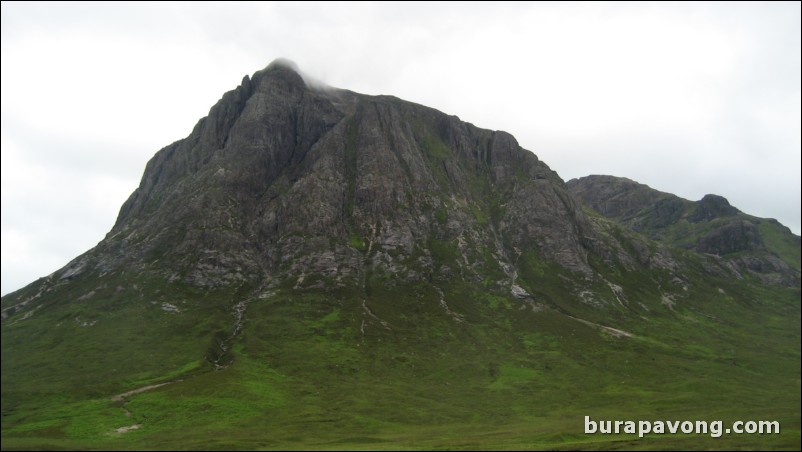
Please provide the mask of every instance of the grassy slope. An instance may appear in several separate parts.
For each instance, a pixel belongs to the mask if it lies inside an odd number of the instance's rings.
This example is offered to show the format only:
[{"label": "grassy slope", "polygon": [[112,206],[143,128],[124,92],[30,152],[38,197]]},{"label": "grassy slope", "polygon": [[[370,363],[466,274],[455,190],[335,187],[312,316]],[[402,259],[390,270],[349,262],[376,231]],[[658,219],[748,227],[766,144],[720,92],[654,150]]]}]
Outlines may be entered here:
[{"label": "grassy slope", "polygon": [[[38,372],[23,385],[9,380],[19,371],[6,367],[22,360],[4,345],[32,332],[21,327],[3,328],[3,449],[47,448],[132,449],[141,448],[292,449],[417,448],[479,449],[740,448],[799,449],[800,439],[800,291],[718,280],[713,286],[692,280],[690,292],[670,311],[646,285],[629,293],[650,310],[645,320],[636,315],[644,307],[619,306],[620,315],[598,314],[613,326],[636,334],[635,339],[614,338],[555,311],[592,318],[593,310],[554,290],[535,295],[552,307],[536,313],[520,309],[521,302],[456,284],[444,287],[449,308],[465,316],[465,323],[456,322],[440,308],[437,292],[427,284],[399,289],[385,285],[381,275],[374,275],[366,305],[376,317],[365,315],[362,292],[297,293],[288,290],[250,304],[244,331],[234,343],[234,365],[217,372],[202,360],[209,326],[194,326],[198,340],[175,343],[174,338],[188,336],[154,326],[141,344],[132,338],[116,343],[89,342],[109,334],[79,336],[81,347],[117,348],[107,362],[70,366],[56,361],[49,379]],[[783,429],[781,435],[708,437],[583,435],[584,415],[597,419],[779,420]],[[109,398],[116,392],[177,376],[187,369],[182,381],[130,397],[125,405],[131,416]],[[140,353],[151,353],[164,365],[140,372],[108,369],[139,361]],[[545,285],[554,273],[530,268],[522,283],[532,288]],[[195,315],[155,311],[153,319],[197,319]],[[107,370],[88,384],[76,383],[87,375],[86,366]],[[659,275],[609,275],[608,279],[646,281]],[[141,429],[118,435],[114,428],[141,422]],[[55,344],[53,353],[66,353]]]},{"label": "grassy slope", "polygon": [[787,232],[787,229],[776,222],[771,221],[761,220],[758,226],[759,230],[768,250],[776,254],[790,266],[797,270],[802,270],[800,244],[799,240]]}]

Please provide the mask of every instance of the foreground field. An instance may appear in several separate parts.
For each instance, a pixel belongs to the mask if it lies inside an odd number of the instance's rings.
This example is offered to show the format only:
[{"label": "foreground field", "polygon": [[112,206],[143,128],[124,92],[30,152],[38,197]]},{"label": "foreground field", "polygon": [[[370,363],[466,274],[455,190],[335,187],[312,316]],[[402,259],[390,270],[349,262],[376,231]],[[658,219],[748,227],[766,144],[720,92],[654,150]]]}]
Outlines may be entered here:
[{"label": "foreground field", "polygon": [[[465,314],[462,322],[433,309],[426,291],[406,294],[376,293],[365,303],[375,320],[362,323],[363,303],[344,294],[289,296],[278,295],[249,304],[242,332],[223,346],[229,348],[216,371],[207,360],[191,360],[163,374],[141,374],[139,379],[88,387],[78,384],[84,363],[75,362],[74,375],[54,376],[50,381],[67,382],[74,388],[54,393],[38,383],[12,385],[3,375],[3,449],[668,449],[800,449],[800,341],[798,292],[786,288],[764,293],[773,297],[756,310],[738,297],[724,297],[637,321],[623,317],[617,326],[633,336],[617,335],[549,308],[524,312],[502,300],[484,300],[480,308],[470,310],[471,297],[447,297],[449,308]],[[585,435],[584,416],[597,420],[722,420],[726,428],[735,420],[779,420],[780,435],[646,435]],[[132,348],[125,351],[138,359],[154,350]],[[114,397],[152,384],[153,389]],[[743,312],[756,312],[748,319]]]}]

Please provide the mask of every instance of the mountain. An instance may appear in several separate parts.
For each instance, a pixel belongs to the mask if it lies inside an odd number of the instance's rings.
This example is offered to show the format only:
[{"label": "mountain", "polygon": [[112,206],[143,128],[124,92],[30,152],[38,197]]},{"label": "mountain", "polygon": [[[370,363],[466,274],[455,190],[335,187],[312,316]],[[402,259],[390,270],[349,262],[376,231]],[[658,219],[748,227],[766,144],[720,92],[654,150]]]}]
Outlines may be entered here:
[{"label": "mountain", "polygon": [[710,194],[695,202],[689,201],[668,193],[664,193],[625,178],[609,176],[589,176],[567,181],[566,187],[575,198],[595,211],[617,222],[654,240],[671,246],[692,249],[698,252],[721,257],[739,279],[748,273],[768,284],[779,284],[794,287],[800,286],[800,238],[774,219],[764,219],[745,214],[729,204],[726,198]]},{"label": "mountain", "polygon": [[[159,150],[147,165],[140,184],[121,209],[114,227],[99,244],[56,272],[2,298],[2,448],[159,449],[416,448],[656,448],[799,447],[800,287],[792,251],[774,226],[754,236],[723,233],[700,248],[677,224],[718,225],[727,215],[751,223],[752,219],[714,199],[702,208],[680,200],[684,215],[644,220],[647,230],[630,221],[648,217],[646,198],[664,195],[645,189],[617,204],[593,203],[505,132],[484,130],[433,109],[388,96],[368,96],[307,81],[292,63],[277,60],[224,95],[187,137]],[[582,429],[585,416],[609,419],[725,420],[768,418],[782,423],[782,435],[751,437],[586,435]],[[779,260],[789,268],[745,272],[738,262],[750,258]],[[735,257],[728,251],[745,246],[746,255]]]}]

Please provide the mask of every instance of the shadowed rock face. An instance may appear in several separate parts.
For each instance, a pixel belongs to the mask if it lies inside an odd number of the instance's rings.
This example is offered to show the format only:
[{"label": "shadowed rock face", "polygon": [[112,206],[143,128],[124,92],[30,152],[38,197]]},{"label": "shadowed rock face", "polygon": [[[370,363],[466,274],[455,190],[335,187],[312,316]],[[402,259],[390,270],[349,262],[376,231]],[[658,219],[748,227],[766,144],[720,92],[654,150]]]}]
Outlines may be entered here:
[{"label": "shadowed rock face", "polygon": [[730,217],[737,215],[740,211],[730,205],[727,199],[721,196],[709,194],[704,196],[701,200],[696,203],[696,207],[688,217],[688,221],[695,222],[709,221],[717,218]]},{"label": "shadowed rock face", "polygon": [[747,221],[736,221],[725,223],[708,234],[700,238],[696,245],[696,250],[703,253],[722,254],[727,254],[741,251],[760,250],[765,250],[758,228],[753,224]]}]

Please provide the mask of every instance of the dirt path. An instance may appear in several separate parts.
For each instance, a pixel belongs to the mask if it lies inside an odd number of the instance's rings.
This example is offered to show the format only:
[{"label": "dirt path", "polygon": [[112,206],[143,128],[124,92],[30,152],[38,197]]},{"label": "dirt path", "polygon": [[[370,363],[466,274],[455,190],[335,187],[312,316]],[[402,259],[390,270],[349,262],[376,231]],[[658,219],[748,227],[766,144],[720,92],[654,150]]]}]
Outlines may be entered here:
[{"label": "dirt path", "polygon": [[127,398],[133,395],[145,392],[173,383],[173,381],[168,382],[150,385],[139,388],[132,390],[113,396],[110,400],[117,402],[125,402]]},{"label": "dirt path", "polygon": [[115,432],[120,434],[130,432],[128,431],[135,430],[141,428],[142,424],[132,424],[134,425],[126,426],[115,429]]},{"label": "dirt path", "polygon": [[[123,410],[127,418],[131,418],[133,413],[125,407],[127,400],[130,396],[149,391],[181,380],[176,380],[167,382],[149,385],[128,391],[115,395],[110,399],[114,402],[117,402],[121,404],[120,408]],[[142,424],[137,424],[115,428],[116,433],[121,434],[141,428]]]},{"label": "dirt path", "polygon": [[624,337],[629,338],[634,337],[634,334],[618,329],[598,324],[566,314],[566,316],[582,323],[599,329],[603,332],[615,337],[620,338]]}]

